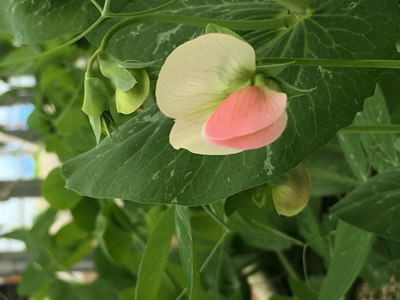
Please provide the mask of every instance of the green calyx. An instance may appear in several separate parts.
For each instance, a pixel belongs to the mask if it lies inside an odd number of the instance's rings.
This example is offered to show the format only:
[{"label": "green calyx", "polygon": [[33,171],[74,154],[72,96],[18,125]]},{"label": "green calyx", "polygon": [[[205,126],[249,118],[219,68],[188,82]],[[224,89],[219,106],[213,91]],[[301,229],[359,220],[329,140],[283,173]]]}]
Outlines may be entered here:
[{"label": "green calyx", "polygon": [[84,88],[84,99],[83,103],[82,110],[85,114],[94,118],[98,118],[101,116],[102,112],[109,109],[109,96],[108,91],[104,83],[101,79],[94,77],[89,76],[86,73],[85,77]]}]

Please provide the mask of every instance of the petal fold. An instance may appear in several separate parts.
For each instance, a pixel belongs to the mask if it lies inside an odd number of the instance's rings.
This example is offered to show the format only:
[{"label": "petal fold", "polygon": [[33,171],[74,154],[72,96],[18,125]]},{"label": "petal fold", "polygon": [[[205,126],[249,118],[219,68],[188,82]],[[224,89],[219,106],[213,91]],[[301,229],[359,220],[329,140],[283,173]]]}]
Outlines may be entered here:
[{"label": "petal fold", "polygon": [[[223,101],[217,108],[205,124],[203,131],[203,138],[215,144],[221,145],[220,140],[224,146],[226,141],[237,140],[237,141],[251,138],[252,144],[251,149],[258,144],[263,144],[271,140],[275,140],[283,131],[286,125],[287,117],[285,113],[287,98],[286,94],[274,91],[268,88],[262,88],[255,86],[250,86],[242,89],[232,94]],[[262,140],[256,141],[259,137]]]},{"label": "petal fold", "polygon": [[246,150],[255,149],[266,146],[270,144],[280,137],[286,127],[288,117],[285,111],[279,118],[278,120],[271,125],[258,131],[245,135],[239,136],[232,138],[223,140],[219,139],[214,140],[209,138],[204,138],[210,143],[217,146],[228,147],[241,150]]}]

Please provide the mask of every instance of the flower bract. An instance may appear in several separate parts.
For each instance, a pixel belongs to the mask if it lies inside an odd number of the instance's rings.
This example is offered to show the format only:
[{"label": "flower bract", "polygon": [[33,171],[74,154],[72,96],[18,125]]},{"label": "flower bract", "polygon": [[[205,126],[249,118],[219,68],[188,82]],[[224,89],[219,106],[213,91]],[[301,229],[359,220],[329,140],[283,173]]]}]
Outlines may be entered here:
[{"label": "flower bract", "polygon": [[256,56],[253,48],[247,43],[227,34],[210,33],[191,40],[176,48],[167,58],[160,72],[156,88],[156,95],[159,108],[167,116],[176,120],[170,134],[170,143],[175,149],[183,148],[197,154],[214,155],[234,154],[244,150],[259,148],[268,145],[277,139],[285,129],[287,120],[286,107],[287,98],[286,94],[265,86],[263,78],[255,74],[256,67],[255,60]]}]

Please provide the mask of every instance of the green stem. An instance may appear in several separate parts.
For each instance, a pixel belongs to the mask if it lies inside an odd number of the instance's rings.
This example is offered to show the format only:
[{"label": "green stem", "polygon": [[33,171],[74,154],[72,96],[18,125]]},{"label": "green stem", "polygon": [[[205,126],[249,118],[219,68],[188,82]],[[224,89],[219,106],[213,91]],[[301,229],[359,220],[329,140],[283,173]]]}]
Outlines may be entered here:
[{"label": "green stem", "polygon": [[304,1],[294,0],[272,0],[276,3],[284,7],[297,14],[303,14],[305,13],[307,8],[308,8],[308,5],[304,5]]},{"label": "green stem", "polygon": [[95,7],[99,10],[100,14],[103,14],[103,8],[98,4],[96,0],[90,0]]},{"label": "green stem", "polygon": [[86,72],[88,77],[92,77],[92,71],[93,65],[97,58],[100,51],[100,49],[97,49],[92,55],[87,66],[87,70]]},{"label": "green stem", "polygon": [[275,253],[277,256],[279,260],[286,270],[290,277],[294,278],[296,280],[300,280],[300,278],[297,273],[292,266],[282,251],[276,251]]},{"label": "green stem", "polygon": [[[226,230],[217,243],[207,257],[200,268],[199,273],[203,272],[206,267],[213,257],[218,249],[228,236],[229,236],[230,232]],[[176,300],[180,300],[184,296],[187,291],[187,288],[185,288],[178,296],[176,299]]]},{"label": "green stem", "polygon": [[230,230],[224,222],[211,210],[208,206],[204,205],[202,207],[213,219],[227,231],[230,232]]},{"label": "green stem", "polygon": [[104,16],[106,18],[108,17],[110,5],[111,4],[111,0],[105,0],[105,3],[104,4],[102,16]]},{"label": "green stem", "polygon": [[314,59],[292,58],[264,58],[259,60],[263,64],[272,64],[289,63],[293,63],[294,65],[307,66],[335,67],[342,67],[365,68],[379,68],[400,69],[400,60],[357,60],[335,59]]},{"label": "green stem", "polygon": [[225,240],[230,234],[230,231],[225,231],[219,240],[210,253],[200,268],[200,273],[204,271],[204,270],[207,266],[210,261],[218,249]]},{"label": "green stem", "polygon": [[136,16],[123,20],[115,25],[107,32],[102,41],[100,46],[101,54],[105,51],[110,40],[118,31],[127,26],[135,23],[149,21],[153,21],[173,23],[203,27],[204,27],[211,23],[234,30],[255,30],[270,29],[287,28],[288,19],[293,17],[292,16],[288,16],[275,19],[264,20],[248,21],[218,20],[219,19],[205,18],[191,17],[175,15],[152,14],[148,15],[142,15]]},{"label": "green stem", "polygon": [[151,9],[144,11],[140,12],[124,13],[109,13],[108,12],[107,17],[112,18],[131,17],[152,13],[162,10],[179,1],[180,0],[173,0],[169,2],[167,2],[167,3]]},{"label": "green stem", "polygon": [[341,128],[340,133],[379,133],[383,134],[388,133],[400,133],[400,125],[380,125],[376,126],[350,126],[345,128]]},{"label": "green stem", "polygon": [[9,300],[4,294],[0,292],[0,295],[1,299],[5,300]]}]

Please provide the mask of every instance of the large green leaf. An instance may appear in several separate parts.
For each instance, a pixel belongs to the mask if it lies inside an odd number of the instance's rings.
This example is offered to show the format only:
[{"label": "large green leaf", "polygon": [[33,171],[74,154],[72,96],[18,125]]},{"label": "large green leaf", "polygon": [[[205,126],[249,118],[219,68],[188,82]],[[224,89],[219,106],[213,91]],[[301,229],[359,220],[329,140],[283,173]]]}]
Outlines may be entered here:
[{"label": "large green leaf", "polygon": [[[391,168],[400,166],[399,157],[394,145],[397,135],[388,133],[383,134],[365,133],[361,133],[360,138],[361,142],[371,164],[379,173]],[[374,96],[367,99],[364,104],[364,108],[362,112],[355,117],[354,124],[360,126],[382,126],[391,124],[390,118],[381,88],[377,85]]]},{"label": "large green leaf", "polygon": [[65,189],[65,181],[62,177],[59,166],[50,172],[48,176],[43,182],[41,186],[41,191],[43,196],[49,203],[53,208],[58,209],[69,209],[75,206],[82,198],[82,197],[73,192],[69,190]]},{"label": "large green leaf", "polygon": [[180,257],[183,270],[184,271],[188,298],[192,300],[201,299],[200,294],[200,274],[197,261],[197,257],[195,252],[190,223],[190,212],[188,207],[176,205],[175,210],[176,236],[177,236]]},{"label": "large green leaf", "polygon": [[[95,149],[72,160],[64,165],[63,173],[67,180],[67,186],[81,194],[97,197],[116,197],[150,203],[175,203],[187,205],[198,205],[224,198],[245,189],[262,184],[285,173],[310,154],[331,140],[339,129],[351,123],[357,111],[362,110],[363,100],[372,94],[378,77],[382,70],[373,70],[338,67],[334,68],[290,66],[279,74],[281,78],[299,88],[307,89],[318,87],[312,93],[290,100],[288,109],[289,119],[285,132],[276,142],[267,147],[224,157],[193,155],[184,150],[176,151],[170,147],[168,135],[173,121],[162,116],[155,107],[126,123],[121,129],[122,139],[106,140]],[[248,33],[244,36],[256,49],[260,57],[297,57],[333,59],[387,59],[396,57],[395,43],[398,38],[400,17],[396,0],[377,1],[369,0],[360,1],[355,5],[349,0],[336,1],[313,1],[311,14],[303,17],[291,28],[272,31],[256,31]],[[165,57],[175,46],[191,37],[194,32],[183,31],[186,26],[147,23],[142,26],[130,27],[120,33],[126,37],[118,42],[118,36],[111,42],[109,50],[118,49],[121,59],[153,60]],[[242,10],[243,6],[228,2],[223,5],[215,4],[200,5],[174,12],[183,14],[219,17],[222,8],[229,9],[221,17],[250,18],[250,13],[257,11],[251,18],[261,17],[271,4],[258,2],[245,4],[252,9]],[[277,13],[277,6],[273,6],[269,15]],[[137,30],[127,39],[128,30]],[[159,33],[160,45],[155,45]],[[99,30],[97,34],[101,35],[105,32]],[[95,175],[88,177],[87,172]]]},{"label": "large green leaf", "polygon": [[90,1],[73,0],[59,1],[11,0],[2,0],[0,7],[0,29],[4,30],[12,34],[20,43],[36,43],[61,37],[68,34],[72,34],[81,32],[90,26],[100,14]]},{"label": "large green leaf", "polygon": [[[111,40],[107,49],[108,52],[121,60],[137,60],[145,62],[158,61],[158,66],[174,48],[188,40],[202,33],[204,29],[194,26],[170,23],[160,23],[154,17],[152,22],[139,22],[128,26],[119,31]],[[168,14],[221,19],[253,19],[264,20],[267,18],[277,17],[279,14],[283,15],[288,11],[277,5],[263,1],[257,0],[247,0],[239,2],[232,0],[216,0],[211,2],[204,0],[191,0],[189,5],[183,1],[179,1],[174,5],[168,8]],[[88,40],[95,44],[99,45],[103,37],[110,27],[115,24],[118,20],[107,20],[90,33]],[[143,1],[136,1],[122,8],[120,12],[130,12],[140,10],[144,7],[148,7],[148,4]]]},{"label": "large green leaf", "polygon": [[339,222],[335,236],[335,246],[332,258],[329,266],[327,275],[323,282],[319,296],[319,300],[338,300],[344,295],[351,286],[361,270],[367,258],[372,242],[373,234],[364,231],[343,222]]},{"label": "large green leaf", "polygon": [[174,232],[174,212],[175,214],[174,206],[170,206],[160,218],[154,228],[148,240],[142,260],[140,265],[135,293],[136,299],[144,299],[153,300],[157,299],[157,296],[167,263],[169,250],[170,249],[171,239]]},{"label": "large green leaf", "polygon": [[366,182],[347,195],[331,209],[331,213],[337,216],[341,219],[353,225],[381,236],[382,236],[400,241],[400,187],[399,183],[400,173],[400,167],[377,175],[371,178]]}]

